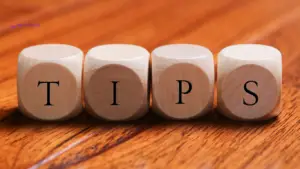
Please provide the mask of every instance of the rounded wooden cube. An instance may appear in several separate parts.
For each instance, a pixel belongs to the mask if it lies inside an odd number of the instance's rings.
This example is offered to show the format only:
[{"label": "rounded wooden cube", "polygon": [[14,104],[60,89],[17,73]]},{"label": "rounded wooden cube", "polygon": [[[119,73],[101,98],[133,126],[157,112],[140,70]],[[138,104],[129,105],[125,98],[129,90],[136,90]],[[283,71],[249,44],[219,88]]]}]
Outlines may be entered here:
[{"label": "rounded wooden cube", "polygon": [[59,120],[68,118],[76,115],[81,112],[82,108],[81,97],[81,86],[82,68],[83,52],[79,49],[70,45],[56,44],[45,44],[28,47],[21,51],[18,60],[18,75],[17,79],[18,99],[19,108],[24,114],[36,119],[47,120]]},{"label": "rounded wooden cube", "polygon": [[213,55],[209,49],[198,45],[186,44],[170,44],[172,45],[167,45],[156,48],[152,53],[152,77],[153,99],[153,109],[161,115],[174,119],[189,119],[203,115],[212,109],[214,82],[214,66]]},{"label": "rounded wooden cube", "polygon": [[139,46],[124,44],[111,44],[107,45],[103,45],[95,47],[89,50],[85,59],[84,66],[84,88],[86,108],[91,114],[108,120],[130,120],[138,118],[148,112],[148,105],[149,101],[148,96],[148,79],[149,59],[150,55],[147,50]]},{"label": "rounded wooden cube", "polygon": [[218,92],[218,108],[220,112],[229,117],[234,119],[247,120],[257,120],[268,119],[277,116],[280,111],[281,85],[282,85],[282,57],[280,51],[273,47],[255,44],[242,44],[238,45],[235,45],[224,48],[218,55],[218,80],[217,84]]}]

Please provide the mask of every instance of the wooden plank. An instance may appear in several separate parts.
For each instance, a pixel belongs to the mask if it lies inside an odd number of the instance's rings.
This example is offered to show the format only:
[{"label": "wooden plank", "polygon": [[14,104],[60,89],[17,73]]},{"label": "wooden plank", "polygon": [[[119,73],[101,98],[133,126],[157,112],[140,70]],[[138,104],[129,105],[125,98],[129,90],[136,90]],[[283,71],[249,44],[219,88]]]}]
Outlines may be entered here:
[{"label": "wooden plank", "polygon": [[[160,21],[154,22],[149,21],[135,28],[126,30],[123,36],[118,35],[111,41],[116,42],[126,42],[138,44],[145,46],[151,50],[156,47],[163,44],[169,43],[172,38],[174,43],[191,43],[200,44],[212,48],[213,53],[218,52],[210,46],[212,46],[212,44],[219,43],[219,41],[227,41],[231,42],[250,31],[255,29],[259,26],[275,20],[286,13],[289,13],[299,6],[299,1],[295,0],[283,1],[285,0],[276,1],[276,5],[273,0],[258,0],[256,1],[248,1],[237,3],[235,1],[222,9],[218,10],[211,14],[203,14],[203,17],[198,20],[193,18],[193,22],[187,22],[190,20],[180,23],[178,22],[176,27],[165,25],[160,23],[167,22],[176,22],[176,20],[168,21],[169,17],[159,17]],[[136,34],[136,32],[141,32],[140,34],[148,35],[148,40],[138,38],[133,39],[125,35]],[[152,31],[156,33],[156,36],[150,36],[148,32]],[[188,34],[192,37],[184,37],[183,34]],[[227,44],[223,42],[220,47],[226,46]],[[185,27],[185,29],[177,29],[177,27]],[[190,32],[195,32],[196,38],[194,34],[190,34]],[[266,10],[265,6],[269,6]],[[149,30],[147,32],[141,30]],[[196,9],[198,6],[194,5]]]},{"label": "wooden plank", "polygon": [[16,89],[16,80],[15,78],[11,78],[11,79],[4,81],[6,82],[1,83],[0,92],[0,121],[4,118],[11,114],[15,112],[17,108],[17,104]]},{"label": "wooden plank", "polygon": [[22,23],[32,23],[36,22],[37,19],[47,18],[55,16],[62,13],[68,12],[77,8],[83,7],[95,1],[96,0],[87,0],[83,1],[73,0],[67,0],[61,1],[58,3],[55,1],[19,1],[20,2],[16,3],[13,1],[8,0],[6,1],[1,1],[0,4],[0,8],[5,9],[6,12],[4,16],[0,21],[1,26],[0,29],[0,36],[7,35],[9,35],[13,30],[11,29],[11,25]]},{"label": "wooden plank", "polygon": [[[67,30],[81,26],[90,23],[86,21],[94,22],[102,17],[104,17],[110,14],[113,14],[124,6],[122,10],[126,10],[127,4],[132,5],[129,0],[122,0],[118,1],[114,0],[110,1],[99,1],[89,5],[83,7],[76,10],[72,10],[61,14],[57,14],[52,17],[42,17],[37,19],[33,19],[32,22],[39,23],[41,27],[33,28],[25,28],[17,29],[9,34],[2,35],[0,45],[2,46],[1,55],[5,54],[5,51],[10,50],[14,50],[22,44],[22,48],[23,47],[28,45],[28,41],[32,41],[31,45],[32,44],[41,42],[41,39],[45,39],[45,35],[55,32],[59,32],[63,31],[64,34]],[[19,37],[23,37],[21,41],[15,42],[16,39],[19,39]],[[96,14],[92,15],[88,12],[94,13]],[[56,35],[51,34],[52,37]],[[101,9],[99,13],[99,9]],[[10,42],[9,44],[6,42]],[[40,39],[40,41],[37,40]]]},{"label": "wooden plank", "polygon": [[[57,4],[57,1],[46,0],[42,1],[20,1],[17,3],[14,2],[9,0],[2,0],[0,3],[0,22],[2,23],[7,22],[7,21],[16,19],[16,18],[21,16],[24,15],[28,16],[38,12],[39,11],[43,10],[45,7],[54,5],[55,4]],[[59,6],[60,5],[55,5],[57,6]]]}]

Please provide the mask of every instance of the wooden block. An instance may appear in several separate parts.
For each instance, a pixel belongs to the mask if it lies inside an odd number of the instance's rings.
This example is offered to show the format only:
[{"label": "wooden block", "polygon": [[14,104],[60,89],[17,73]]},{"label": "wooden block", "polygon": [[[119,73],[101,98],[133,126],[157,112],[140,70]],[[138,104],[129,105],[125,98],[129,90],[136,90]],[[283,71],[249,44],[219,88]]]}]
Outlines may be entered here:
[{"label": "wooden block", "polygon": [[18,99],[19,108],[22,112],[30,117],[43,120],[59,120],[68,118],[76,115],[81,112],[82,108],[81,97],[81,86],[82,68],[83,52],[79,49],[70,45],[56,44],[45,44],[41,45],[33,46],[24,49],[21,52],[18,59],[18,75],[17,79]]},{"label": "wooden block", "polygon": [[162,115],[174,119],[189,119],[203,115],[211,110],[213,101],[214,77],[214,67],[213,54],[206,48],[201,46],[188,44],[173,44],[156,48],[152,53],[152,70],[153,104],[153,109]]},{"label": "wooden block", "polygon": [[148,105],[149,101],[148,94],[148,77],[149,59],[150,55],[147,50],[139,46],[123,44],[110,44],[95,47],[88,51],[84,64],[84,84],[86,108],[93,115],[109,120],[131,120],[140,117],[148,112]]},{"label": "wooden block", "polygon": [[268,119],[277,116],[280,111],[280,104],[282,80],[282,56],[279,50],[269,46],[254,44],[242,44],[240,45],[235,45],[227,47],[220,52],[218,56],[218,80],[217,84],[218,92],[218,108],[220,112],[229,117],[234,119],[247,120],[257,120]]}]

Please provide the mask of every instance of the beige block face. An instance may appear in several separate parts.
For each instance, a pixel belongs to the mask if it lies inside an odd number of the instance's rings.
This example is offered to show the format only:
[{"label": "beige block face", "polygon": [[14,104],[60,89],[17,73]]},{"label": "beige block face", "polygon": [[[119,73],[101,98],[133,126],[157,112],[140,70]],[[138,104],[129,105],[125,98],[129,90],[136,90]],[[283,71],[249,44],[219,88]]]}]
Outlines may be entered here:
[{"label": "beige block face", "polygon": [[234,116],[244,119],[258,119],[263,117],[271,113],[276,106],[280,100],[280,90],[277,85],[276,79],[272,73],[268,70],[260,66],[256,65],[245,65],[236,69],[228,74],[221,85],[222,96],[223,105],[226,109],[230,110],[229,112]]},{"label": "beige block face", "polygon": [[86,56],[84,64],[84,83],[85,103],[88,112],[95,116],[108,120],[116,121],[129,120],[133,120],[143,116],[148,112],[149,104],[148,80],[149,58],[150,55],[148,51],[142,47],[128,44],[109,44],[93,47],[95,48],[90,49]]},{"label": "beige block face", "polygon": [[[68,116],[77,103],[76,86],[76,81],[74,77],[70,71],[62,66],[57,64],[51,63],[41,63],[31,68],[25,76],[22,82],[22,89],[20,94],[21,100],[27,113],[31,116],[41,119],[48,119],[46,120],[59,119]],[[49,82],[48,84],[45,82]]]},{"label": "beige block face", "polygon": [[83,52],[79,49],[73,46],[61,44],[40,44],[42,45],[31,46],[22,50],[18,59],[18,66],[17,87],[19,108],[21,112],[30,117],[35,119],[46,120],[63,120],[74,116],[78,114],[82,111],[81,88]]},{"label": "beige block face", "polygon": [[171,66],[164,71],[160,76],[155,88],[155,101],[163,112],[168,116],[174,118],[178,119],[182,119],[194,117],[198,115],[203,109],[207,107],[210,101],[211,97],[210,93],[212,88],[210,84],[209,80],[206,74],[198,67],[191,64],[186,63],[182,63]]},{"label": "beige block face", "polygon": [[219,112],[230,118],[238,120],[264,120],[275,117],[280,113],[281,86],[282,86],[282,58],[280,51],[273,47],[264,45],[254,44],[242,44],[238,45],[233,45],[225,48],[218,54],[218,81],[217,79],[218,101],[217,106],[220,111]]},{"label": "beige block face", "polygon": [[101,117],[110,120],[122,120],[129,119],[136,115],[136,114],[144,103],[147,97],[147,93],[140,79],[136,73],[130,69],[124,66],[120,65],[108,65],[101,68],[94,72],[86,86],[85,97],[87,106],[92,112]]},{"label": "beige block face", "polygon": [[198,45],[188,44],[171,44],[156,48],[152,53],[152,69],[153,107],[154,111],[165,117],[182,120],[194,118],[204,115],[212,110],[214,82],[214,62],[212,53],[206,48]]}]

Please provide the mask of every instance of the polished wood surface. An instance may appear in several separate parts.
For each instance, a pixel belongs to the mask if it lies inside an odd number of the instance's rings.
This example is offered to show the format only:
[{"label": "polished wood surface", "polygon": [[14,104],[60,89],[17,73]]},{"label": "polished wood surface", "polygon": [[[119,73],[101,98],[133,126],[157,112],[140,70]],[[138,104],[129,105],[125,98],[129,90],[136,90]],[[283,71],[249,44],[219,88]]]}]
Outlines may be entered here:
[{"label": "polished wood surface", "polygon": [[[0,141],[0,169],[15,168],[146,168],[187,168],[208,169],[219,168],[242,169],[249,168],[258,169],[262,168],[271,169],[293,169],[300,168],[300,56],[300,0],[294,0],[186,0],[42,0],[25,0],[21,1],[1,0],[0,5]],[[29,119],[20,114],[17,108],[16,82],[17,58],[19,52],[25,47],[41,43],[67,43],[82,48],[85,52],[94,45],[109,43],[131,43],[144,46],[150,51],[159,45],[170,43],[192,43],[204,45],[212,50],[216,55],[219,50],[227,45],[239,43],[260,43],[275,46],[283,52],[283,69],[282,112],[278,118],[269,121],[257,123],[235,122],[220,115],[216,111],[205,117],[190,121],[170,121],[162,119],[151,112],[144,118],[133,122],[113,123],[106,122],[95,119],[84,113],[77,117],[65,122],[42,122]],[[14,27],[14,25],[27,23],[39,25]]]}]

